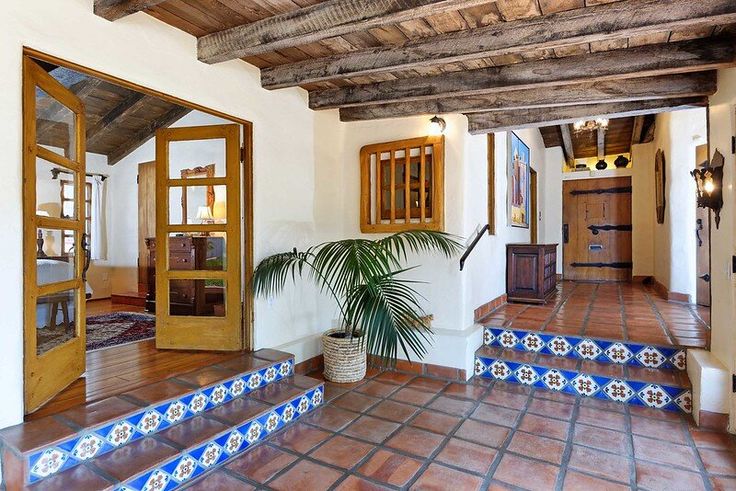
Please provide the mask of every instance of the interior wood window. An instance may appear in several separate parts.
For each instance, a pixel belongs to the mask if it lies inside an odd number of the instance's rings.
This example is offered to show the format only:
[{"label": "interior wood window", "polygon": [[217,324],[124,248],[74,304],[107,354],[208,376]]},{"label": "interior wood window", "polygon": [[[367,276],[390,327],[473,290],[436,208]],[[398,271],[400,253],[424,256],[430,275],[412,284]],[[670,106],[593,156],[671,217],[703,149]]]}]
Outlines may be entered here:
[{"label": "interior wood window", "polygon": [[[62,218],[70,218],[74,216],[74,182],[71,180],[60,180],[60,198]],[[85,217],[85,230],[89,238],[91,231],[91,224],[92,218],[91,214],[92,202],[92,184],[86,181],[85,186],[85,199],[84,203]],[[64,230],[62,234],[62,255],[68,255],[72,253],[75,241],[73,231]]]},{"label": "interior wood window", "polygon": [[415,229],[434,230],[442,230],[444,226],[444,136],[431,136],[369,145],[362,148],[360,153],[361,171],[361,231],[365,233],[392,232]]},{"label": "interior wood window", "polygon": [[488,231],[488,235],[495,235],[496,231],[495,216],[495,133],[487,133],[487,147],[488,187],[487,195],[488,223],[489,226]]}]

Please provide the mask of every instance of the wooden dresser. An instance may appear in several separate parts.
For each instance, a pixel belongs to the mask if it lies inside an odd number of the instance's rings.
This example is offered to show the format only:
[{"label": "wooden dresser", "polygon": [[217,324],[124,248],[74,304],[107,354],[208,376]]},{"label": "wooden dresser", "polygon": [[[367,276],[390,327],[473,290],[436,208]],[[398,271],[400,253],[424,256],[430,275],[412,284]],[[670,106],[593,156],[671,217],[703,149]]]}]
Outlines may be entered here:
[{"label": "wooden dresser", "polygon": [[[224,241],[222,237],[204,236],[182,236],[169,238],[169,250],[170,256],[169,263],[172,270],[203,270],[222,269],[222,264],[216,265],[212,263],[213,258],[209,258],[213,251],[223,251]],[[214,309],[222,303],[223,288],[206,285],[206,280],[172,280],[170,287],[170,303],[172,315],[214,315]],[[156,306],[156,281],[155,277],[156,253],[156,241],[154,237],[145,239],[148,252],[148,292],[146,296],[146,311],[155,312]]]},{"label": "wooden dresser", "polygon": [[556,291],[557,276],[556,271],[556,264],[557,244],[507,244],[507,293],[508,301],[530,303],[544,303],[548,297]]}]

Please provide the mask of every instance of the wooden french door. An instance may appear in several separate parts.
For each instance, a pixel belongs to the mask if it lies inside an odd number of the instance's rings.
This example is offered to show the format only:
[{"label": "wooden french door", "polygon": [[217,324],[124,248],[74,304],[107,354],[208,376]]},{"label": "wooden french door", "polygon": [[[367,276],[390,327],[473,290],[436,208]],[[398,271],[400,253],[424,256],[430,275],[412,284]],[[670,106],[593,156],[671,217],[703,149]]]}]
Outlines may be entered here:
[{"label": "wooden french door", "polygon": [[[241,320],[241,303],[240,150],[240,126],[236,124],[160,129],[156,134],[156,342],[158,348],[210,350],[239,350],[243,348],[243,328]],[[183,178],[182,170],[214,165],[214,176]]]},{"label": "wooden french door", "polygon": [[632,272],[631,178],[627,177],[612,178],[569,180],[563,182],[563,240],[564,278],[570,280],[582,280],[615,281],[630,280]]},{"label": "wooden french door", "polygon": [[[23,210],[24,214],[24,396],[26,413],[33,412],[85,372],[85,270],[89,262],[85,215],[85,116],[82,101],[30,58],[25,57],[23,94],[24,166]],[[60,187],[59,173],[64,176],[64,185]]]}]

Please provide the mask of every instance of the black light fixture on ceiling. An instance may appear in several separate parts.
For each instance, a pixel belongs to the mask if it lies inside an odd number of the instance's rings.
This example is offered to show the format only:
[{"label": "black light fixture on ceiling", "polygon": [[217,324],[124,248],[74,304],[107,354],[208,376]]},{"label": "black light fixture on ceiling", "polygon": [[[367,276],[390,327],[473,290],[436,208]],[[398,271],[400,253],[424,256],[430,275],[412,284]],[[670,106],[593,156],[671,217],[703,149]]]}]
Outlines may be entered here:
[{"label": "black light fixture on ceiling", "polygon": [[716,228],[719,228],[720,218],[720,212],[723,205],[722,189],[723,179],[723,168],[725,161],[724,157],[717,149],[714,155],[710,162],[706,161],[690,173],[695,180],[697,188],[697,206],[714,210]]},{"label": "black light fixture on ceiling", "polygon": [[442,118],[441,118],[436,115],[430,119],[430,133],[433,135],[439,135],[445,132],[446,126],[446,121]]}]

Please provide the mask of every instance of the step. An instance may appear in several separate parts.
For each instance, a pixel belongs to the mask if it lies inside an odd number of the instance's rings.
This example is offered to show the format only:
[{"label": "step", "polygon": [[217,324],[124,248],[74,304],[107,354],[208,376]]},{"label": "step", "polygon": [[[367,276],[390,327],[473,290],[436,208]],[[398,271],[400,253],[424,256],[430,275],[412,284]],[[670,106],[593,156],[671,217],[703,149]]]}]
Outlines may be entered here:
[{"label": "step", "polygon": [[[169,431],[205,416],[214,419],[228,408],[232,409],[246,397],[257,400],[268,395],[269,388],[283,380],[293,380],[293,358],[290,354],[273,350],[261,350],[231,359],[225,362],[187,373],[104,400],[70,409],[58,414],[1,430],[3,476],[9,489],[20,489],[23,485],[40,484],[61,474],[67,474],[81,464],[132,448],[150,444],[151,437],[158,437]],[[281,401],[271,400],[271,405]]]},{"label": "step", "polygon": [[482,377],[583,396],[653,408],[690,413],[692,409],[692,396],[690,383],[686,372],[678,370],[661,369],[601,362],[579,358],[567,358],[536,352],[490,346],[485,346],[478,349],[475,356],[475,375]]},{"label": "step", "polygon": [[498,347],[527,352],[538,352],[543,354],[572,359],[583,359],[630,366],[686,371],[687,348],[680,346],[670,346],[654,345],[617,340],[561,334],[541,331],[534,331],[487,326],[484,328],[483,341],[485,346]]}]

